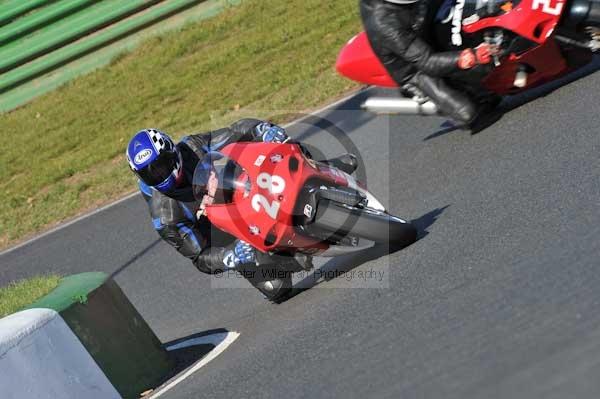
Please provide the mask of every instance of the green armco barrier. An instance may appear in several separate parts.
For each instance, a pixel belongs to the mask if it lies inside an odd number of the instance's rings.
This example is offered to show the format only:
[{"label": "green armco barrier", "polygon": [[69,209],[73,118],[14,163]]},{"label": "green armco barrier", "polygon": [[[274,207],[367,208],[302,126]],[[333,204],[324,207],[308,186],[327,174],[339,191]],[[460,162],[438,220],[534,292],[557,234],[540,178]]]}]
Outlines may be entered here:
[{"label": "green armco barrier", "polygon": [[28,308],[49,308],[58,312],[123,398],[138,398],[141,392],[158,387],[175,367],[175,362],[164,348],[159,340],[116,283],[104,273],[85,273],[64,278],[55,290]]},{"label": "green armco barrier", "polygon": [[7,25],[0,28],[0,46],[25,35],[41,27],[46,26],[57,20],[82,9],[97,2],[99,0],[61,0],[28,15],[18,19]]},{"label": "green armco barrier", "polygon": [[[166,17],[163,23],[150,23],[140,29],[128,33],[121,39],[108,42],[96,50],[90,51],[85,51],[74,57],[64,66],[60,63],[45,62],[55,55],[50,54],[0,76],[0,82],[13,81],[9,86],[0,84],[5,89],[0,89],[0,113],[8,112],[31,101],[35,98],[50,92],[70,81],[107,65],[118,55],[133,50],[143,41],[176,29],[188,23],[195,23],[213,17],[229,7],[241,4],[241,0],[207,0],[197,5],[188,7],[177,13],[181,18]],[[93,36],[102,35],[107,31],[102,31]],[[76,46],[75,43],[66,47]],[[145,12],[150,13],[154,8]]]},{"label": "green armco barrier", "polygon": [[50,3],[55,0],[8,0],[0,3],[0,26],[9,22],[13,19],[30,11],[46,4]]},{"label": "green armco barrier", "polygon": [[[20,67],[7,72],[0,75],[0,93],[3,93],[23,83],[69,62],[130,34],[182,10],[203,2],[204,0],[171,0],[156,6],[141,15],[137,15],[108,28],[84,40],[61,48],[47,55]],[[215,13],[221,10],[216,8]]]},{"label": "green armco barrier", "polygon": [[87,8],[58,22],[16,41],[10,43],[0,49],[0,73],[5,72],[68,43],[72,42],[90,33],[131,15],[160,1],[160,0],[106,0]]}]

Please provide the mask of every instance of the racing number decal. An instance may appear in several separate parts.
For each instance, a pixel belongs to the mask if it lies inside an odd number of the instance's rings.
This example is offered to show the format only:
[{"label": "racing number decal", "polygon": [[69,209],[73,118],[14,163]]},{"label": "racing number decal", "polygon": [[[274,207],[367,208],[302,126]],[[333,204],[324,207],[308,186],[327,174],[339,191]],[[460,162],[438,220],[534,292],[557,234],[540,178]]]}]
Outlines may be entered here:
[{"label": "racing number decal", "polygon": [[[286,185],[285,181],[282,177],[275,175],[272,176],[267,173],[261,173],[257,179],[257,185],[261,188],[267,190],[272,194],[281,194],[285,189]],[[276,220],[280,207],[280,201],[273,201],[271,204],[266,197],[260,194],[255,194],[252,199],[252,206],[255,211],[259,213],[263,207],[269,217]]]},{"label": "racing number decal", "polygon": [[272,176],[266,173],[260,173],[257,179],[258,186],[269,191],[270,193],[275,194],[279,194],[284,191],[286,186],[285,181],[282,177],[275,175]]},{"label": "racing number decal", "polygon": [[267,214],[267,215],[273,219],[276,219],[280,208],[280,203],[277,201],[273,201],[270,205],[267,198],[259,194],[255,194],[252,199],[252,204],[253,208],[256,212],[260,212],[262,206]]},{"label": "racing number decal", "polygon": [[562,0],[558,1],[554,8],[551,4],[552,0],[533,0],[532,7],[533,11],[541,8],[542,12],[555,16],[557,16],[561,14],[564,3]]}]

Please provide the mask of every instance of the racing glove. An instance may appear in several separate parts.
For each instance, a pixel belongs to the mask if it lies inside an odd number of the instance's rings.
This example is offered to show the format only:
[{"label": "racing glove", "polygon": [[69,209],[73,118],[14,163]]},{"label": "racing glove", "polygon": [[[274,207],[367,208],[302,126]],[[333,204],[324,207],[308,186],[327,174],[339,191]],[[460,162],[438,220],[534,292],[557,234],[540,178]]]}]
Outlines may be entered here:
[{"label": "racing glove", "polygon": [[[274,254],[264,253],[261,252],[245,241],[237,240],[233,246],[233,250],[225,251],[222,263],[229,269],[234,269],[244,265],[250,265],[259,266],[280,264],[288,262],[295,257]],[[298,259],[302,259],[302,256],[298,256]]]},{"label": "racing glove", "polygon": [[256,252],[255,248],[250,245],[249,243],[239,240],[236,244],[234,248],[235,261],[237,265],[242,264],[251,264],[256,263]]},{"label": "racing glove", "polygon": [[474,49],[466,49],[461,52],[459,56],[458,64],[459,68],[464,70],[473,68],[477,65],[488,64],[492,61],[493,56],[498,54],[499,50],[497,46],[486,43],[483,43]]},{"label": "racing glove", "polygon": [[226,250],[222,255],[221,261],[226,269],[238,269],[239,266],[244,265],[256,265],[256,249],[246,242],[238,240],[235,244],[232,250]]},{"label": "racing glove", "polygon": [[256,249],[246,242],[239,240],[233,245],[233,249],[230,247],[210,247],[203,251],[193,262],[197,269],[204,273],[210,274],[221,273],[227,270],[236,270],[239,266],[246,265],[257,265],[257,254]]},{"label": "racing glove", "polygon": [[255,130],[257,137],[261,138],[263,142],[278,143],[284,143],[288,141],[289,137],[284,129],[276,125],[267,122],[263,122],[256,126]]}]

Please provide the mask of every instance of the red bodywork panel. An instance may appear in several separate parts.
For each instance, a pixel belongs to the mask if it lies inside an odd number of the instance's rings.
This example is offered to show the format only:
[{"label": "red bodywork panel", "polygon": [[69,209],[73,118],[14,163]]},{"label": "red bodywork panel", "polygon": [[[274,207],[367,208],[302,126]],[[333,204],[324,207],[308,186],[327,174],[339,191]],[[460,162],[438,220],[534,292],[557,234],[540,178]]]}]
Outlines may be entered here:
[{"label": "red bodywork panel", "polygon": [[[235,192],[232,203],[224,205],[211,205],[206,208],[207,218],[218,228],[249,243],[264,252],[289,248],[312,249],[316,251],[326,250],[328,246],[316,239],[298,234],[293,224],[293,214],[299,194],[309,179],[317,178],[323,181],[329,181],[340,186],[347,186],[348,182],[340,172],[333,171],[306,158],[297,144],[257,143],[234,143],[225,147],[221,152],[239,164],[246,171],[237,181],[250,179],[251,189],[246,193],[239,190]],[[283,186],[279,179],[283,179]]]},{"label": "red bodywork panel", "polygon": [[495,27],[509,30],[516,33],[520,36],[539,44],[544,43],[552,33],[558,22],[562,13],[565,4],[564,0],[522,0],[520,4],[509,12],[500,16],[485,18],[471,24],[463,26],[462,30],[467,33],[473,33]]},{"label": "red bodywork panel", "polygon": [[383,87],[397,87],[396,83],[389,74],[381,62],[373,51],[365,32],[361,32],[350,40],[340,53],[337,60],[336,67],[338,73],[355,81]]},{"label": "red bodywork panel", "polygon": [[[495,27],[511,30],[521,36],[539,44],[521,54],[511,54],[504,58],[501,65],[493,70],[483,81],[484,86],[493,92],[500,94],[513,94],[547,82],[565,73],[569,70],[566,62],[555,41],[551,36],[559,20],[564,7],[564,0],[523,0],[518,6],[501,16],[484,18],[476,22],[462,27],[464,33],[469,34]],[[342,49],[337,61],[336,68],[340,74],[358,82],[383,87],[398,87],[373,51],[368,40],[366,33],[362,32],[349,41],[347,45]],[[527,64],[530,68],[527,85],[522,88],[515,88],[513,84],[516,72],[520,64]]]},{"label": "red bodywork panel", "polygon": [[528,75],[528,83],[525,89],[534,87],[550,81],[557,77],[562,75],[569,70],[568,66],[559,49],[558,46],[554,40],[548,40],[543,44],[528,51],[519,56],[512,54],[499,67],[495,68],[483,81],[483,85],[491,91],[502,95],[511,94],[522,90],[516,90],[513,86],[514,78],[520,65],[525,64],[534,69]]}]

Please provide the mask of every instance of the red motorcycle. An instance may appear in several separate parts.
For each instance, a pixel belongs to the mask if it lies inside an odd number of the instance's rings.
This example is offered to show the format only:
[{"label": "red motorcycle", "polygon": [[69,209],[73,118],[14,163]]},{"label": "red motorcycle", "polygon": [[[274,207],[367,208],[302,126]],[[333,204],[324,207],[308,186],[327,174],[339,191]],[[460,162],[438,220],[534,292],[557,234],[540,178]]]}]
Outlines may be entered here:
[{"label": "red motorcycle", "polygon": [[[474,47],[483,42],[497,45],[501,50],[492,67],[469,72],[464,80],[454,78],[451,83],[465,88],[482,87],[491,94],[504,95],[515,94],[554,80],[589,62],[592,54],[600,48],[600,2],[585,0],[444,0],[435,15],[431,28],[432,45],[439,51],[448,51]],[[339,55],[336,67],[340,74],[358,82],[385,87],[398,87],[373,51],[364,32],[351,39]],[[435,115],[438,111],[437,106],[426,98],[416,96],[412,98],[370,98],[363,105],[364,109],[378,113]]]},{"label": "red motorcycle", "polygon": [[[215,227],[249,243],[262,252],[292,258],[296,256],[336,256],[365,249],[375,244],[384,244],[396,248],[406,247],[416,241],[417,230],[409,223],[388,213],[380,202],[350,175],[327,164],[313,160],[307,150],[299,144],[251,143],[234,143],[225,147],[219,152],[210,152],[195,170],[193,185],[195,196],[201,203],[199,211],[205,215]],[[283,262],[279,267],[292,269],[276,276],[287,290],[291,290],[291,273],[303,270],[289,265],[300,265],[293,262]]]}]

